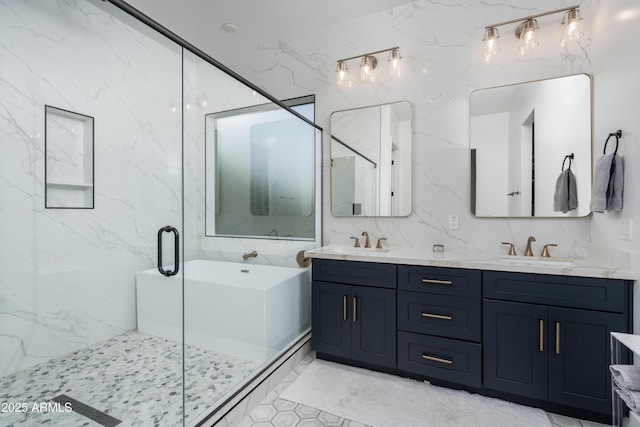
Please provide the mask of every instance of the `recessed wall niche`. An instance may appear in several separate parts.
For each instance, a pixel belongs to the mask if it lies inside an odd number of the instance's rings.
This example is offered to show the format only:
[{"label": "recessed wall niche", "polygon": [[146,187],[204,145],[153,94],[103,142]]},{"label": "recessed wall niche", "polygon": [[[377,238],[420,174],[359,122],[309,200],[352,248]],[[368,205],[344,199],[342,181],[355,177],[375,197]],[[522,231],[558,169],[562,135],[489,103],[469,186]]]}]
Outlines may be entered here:
[{"label": "recessed wall niche", "polygon": [[94,118],[81,114],[46,105],[45,110],[45,208],[71,208],[94,209]]}]

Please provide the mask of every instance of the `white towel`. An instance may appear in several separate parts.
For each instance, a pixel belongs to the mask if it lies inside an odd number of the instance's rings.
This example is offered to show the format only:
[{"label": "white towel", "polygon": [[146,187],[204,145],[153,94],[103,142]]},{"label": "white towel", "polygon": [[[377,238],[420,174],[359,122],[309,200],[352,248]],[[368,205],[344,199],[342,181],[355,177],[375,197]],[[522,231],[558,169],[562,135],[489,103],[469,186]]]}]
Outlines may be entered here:
[{"label": "white towel", "polygon": [[577,208],[577,195],[576,180],[574,175],[570,169],[566,169],[561,173],[556,182],[554,197],[554,211],[557,211],[565,213],[569,211]]},{"label": "white towel", "polygon": [[613,378],[620,386],[630,390],[636,391],[640,391],[640,366],[634,365],[612,365],[609,367],[612,374]]}]

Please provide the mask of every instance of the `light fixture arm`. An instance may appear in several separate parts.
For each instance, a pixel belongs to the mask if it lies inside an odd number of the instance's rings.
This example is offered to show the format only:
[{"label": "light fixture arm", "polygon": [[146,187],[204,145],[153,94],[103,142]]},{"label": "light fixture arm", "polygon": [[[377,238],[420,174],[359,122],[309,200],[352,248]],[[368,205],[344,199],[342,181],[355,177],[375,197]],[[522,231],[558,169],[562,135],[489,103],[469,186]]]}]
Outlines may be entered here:
[{"label": "light fixture arm", "polygon": [[528,16],[499,23],[486,26],[485,29],[488,29],[502,26],[510,24],[540,17],[550,15],[567,11],[579,9],[579,5],[571,6],[555,10]]},{"label": "light fixture arm", "polygon": [[368,56],[374,55],[380,53],[391,51],[400,49],[399,48],[399,46],[395,46],[395,47],[390,48],[371,52],[346,58],[341,59],[337,60],[338,63]]}]

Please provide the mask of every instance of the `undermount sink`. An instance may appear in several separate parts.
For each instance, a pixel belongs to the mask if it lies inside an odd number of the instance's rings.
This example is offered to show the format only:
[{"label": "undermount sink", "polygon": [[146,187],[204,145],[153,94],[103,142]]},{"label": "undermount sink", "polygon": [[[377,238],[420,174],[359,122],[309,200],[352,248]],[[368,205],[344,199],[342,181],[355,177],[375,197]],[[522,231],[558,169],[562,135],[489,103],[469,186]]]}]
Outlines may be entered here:
[{"label": "undermount sink", "polygon": [[370,255],[383,254],[388,252],[393,248],[374,248],[352,247],[339,247],[333,249],[335,252],[353,255]]},{"label": "undermount sink", "polygon": [[539,265],[562,266],[571,266],[575,265],[573,260],[569,258],[555,258],[547,257],[525,256],[498,256],[497,261],[511,264],[532,265]]}]

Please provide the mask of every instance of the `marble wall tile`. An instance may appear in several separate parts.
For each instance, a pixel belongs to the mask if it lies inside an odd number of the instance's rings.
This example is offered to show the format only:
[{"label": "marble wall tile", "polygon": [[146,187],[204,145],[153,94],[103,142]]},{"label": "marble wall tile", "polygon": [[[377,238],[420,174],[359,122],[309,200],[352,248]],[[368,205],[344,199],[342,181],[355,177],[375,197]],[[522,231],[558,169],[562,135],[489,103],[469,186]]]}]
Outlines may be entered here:
[{"label": "marble wall tile", "polygon": [[[514,25],[501,28],[502,53],[494,63],[486,64],[481,57],[481,42],[484,26],[574,4],[569,1],[536,1],[512,0],[505,3],[418,0],[403,6],[339,23],[330,27],[261,46],[253,52],[224,56],[219,59],[280,98],[288,98],[310,93],[316,93],[316,122],[324,128],[323,149],[323,244],[348,244],[350,236],[365,229],[377,237],[387,237],[389,245],[428,248],[435,243],[444,243],[446,252],[475,255],[502,253],[501,240],[513,241],[522,250],[529,235],[534,234],[538,241],[559,243],[556,254],[566,256],[585,256],[590,243],[591,217],[564,219],[511,219],[477,218],[471,214],[468,138],[468,96],[474,89],[580,73],[593,73],[591,40],[592,34],[592,0],[579,1],[583,17],[584,38],[579,42],[559,48],[561,14],[540,18],[540,46],[522,59],[516,55]],[[408,218],[342,218],[331,215],[329,150],[330,114],[334,111],[396,101],[408,99],[414,109],[413,126],[413,211]],[[338,88],[334,82],[336,59],[399,45],[403,60],[402,79],[393,80],[381,75],[374,84],[359,84],[347,89]],[[460,215],[459,230],[449,230],[448,225],[450,214]],[[358,70],[358,61],[348,62],[351,70]],[[615,245],[615,239],[609,239],[607,245]]]},{"label": "marble wall tile", "polygon": [[[0,188],[1,197],[0,220],[2,231],[0,289],[0,376],[22,369],[136,327],[135,300],[135,273],[156,266],[156,231],[166,224],[181,225],[181,117],[171,111],[171,102],[181,96],[181,51],[112,6],[101,2],[71,1],[48,2],[0,2]],[[44,209],[44,104],[95,117],[95,209]]]}]

